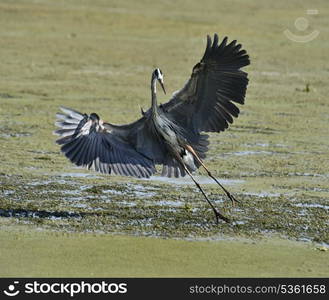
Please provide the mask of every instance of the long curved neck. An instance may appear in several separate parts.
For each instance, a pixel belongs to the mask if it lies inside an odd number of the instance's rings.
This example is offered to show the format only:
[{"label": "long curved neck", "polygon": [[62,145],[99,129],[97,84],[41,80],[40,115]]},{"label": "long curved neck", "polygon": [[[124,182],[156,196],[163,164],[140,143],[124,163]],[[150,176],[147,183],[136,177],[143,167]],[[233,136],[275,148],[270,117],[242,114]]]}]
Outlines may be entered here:
[{"label": "long curved neck", "polygon": [[151,83],[151,91],[152,103],[151,107],[152,115],[154,116],[158,114],[157,100],[156,93],[156,83],[157,79],[153,77],[152,76]]}]

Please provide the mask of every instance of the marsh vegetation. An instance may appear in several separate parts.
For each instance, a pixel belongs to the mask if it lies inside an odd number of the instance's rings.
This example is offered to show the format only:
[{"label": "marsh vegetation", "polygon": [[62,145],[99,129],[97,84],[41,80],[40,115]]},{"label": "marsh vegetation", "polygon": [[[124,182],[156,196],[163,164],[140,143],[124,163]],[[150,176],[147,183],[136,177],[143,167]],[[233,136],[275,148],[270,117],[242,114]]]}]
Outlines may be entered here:
[{"label": "marsh vegetation", "polygon": [[[268,3],[257,1],[211,1],[205,6],[203,2],[167,1],[23,1],[5,1],[0,2],[0,58],[0,151],[1,155],[0,176],[0,227],[13,228],[27,226],[32,231],[38,229],[60,232],[119,234],[200,240],[245,239],[265,239],[276,236],[286,239],[311,242],[327,245],[329,241],[328,218],[329,179],[328,138],[329,106],[327,97],[329,93],[327,53],[329,48],[328,23],[324,12],[328,7],[327,1],[313,1],[312,5],[320,11],[318,15],[310,17],[311,29],[320,30],[320,36],[308,43],[291,42],[282,32],[288,27],[293,31],[294,20],[304,14],[309,7],[307,1],[279,1]],[[150,105],[149,81],[153,67],[161,67],[169,94],[182,87],[193,66],[203,54],[206,34],[215,32],[239,41],[250,54],[252,64],[247,69],[250,79],[246,102],[239,117],[226,132],[210,136],[211,145],[206,162],[213,174],[226,185],[241,203],[233,208],[215,184],[206,181],[202,170],[197,174],[211,199],[233,219],[233,223],[216,226],[211,211],[196,188],[184,180],[177,182],[155,178],[147,180],[108,176],[75,168],[60,153],[52,133],[54,129],[54,116],[61,104],[85,112],[96,112],[111,123],[126,123],[139,117],[141,105],[146,110]],[[160,103],[169,99],[161,95]]]}]

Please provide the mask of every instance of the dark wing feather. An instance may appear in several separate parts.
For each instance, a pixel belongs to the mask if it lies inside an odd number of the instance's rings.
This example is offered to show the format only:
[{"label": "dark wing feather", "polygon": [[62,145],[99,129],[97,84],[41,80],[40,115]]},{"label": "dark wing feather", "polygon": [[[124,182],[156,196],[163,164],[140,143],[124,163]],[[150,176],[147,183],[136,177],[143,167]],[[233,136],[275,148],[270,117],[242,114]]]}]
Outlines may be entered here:
[{"label": "dark wing feather", "polygon": [[167,159],[164,161],[161,176],[172,177],[176,177],[176,178],[180,177],[184,177],[186,174],[186,173],[183,167],[179,164],[177,160],[176,160],[172,157],[168,155]]},{"label": "dark wing feather", "polygon": [[[224,131],[233,121],[233,117],[239,116],[239,109],[233,102],[243,104],[248,82],[247,74],[239,69],[250,63],[245,50],[240,50],[242,45],[236,45],[236,40],[227,45],[227,37],[218,46],[218,37],[215,33],[213,43],[208,35],[206,50],[203,57],[199,63],[194,66],[191,77],[182,89],[174,94],[170,101],[160,106],[168,118],[184,131],[184,137],[197,153],[200,158],[204,158],[208,148],[208,136],[200,133],[204,131]],[[116,125],[102,122],[95,114],[88,115],[66,108],[62,108],[63,114],[57,114],[58,120],[56,124],[60,129],[55,132],[62,137],[56,142],[62,145],[61,149],[72,162],[80,166],[84,166],[105,173],[113,173],[121,175],[128,175],[138,177],[148,177],[155,172],[154,164],[163,164],[162,176],[185,176],[185,170],[174,160],[168,155],[164,142],[158,138],[150,127],[147,117],[151,111],[146,112],[142,118],[130,124],[124,125]],[[195,160],[195,165],[199,168],[199,163]]]},{"label": "dark wing feather", "polygon": [[64,114],[57,114],[57,120],[55,124],[61,128],[54,132],[62,137],[56,142],[62,146],[61,150],[72,162],[79,166],[83,166],[103,173],[114,173],[119,175],[141,177],[149,177],[155,172],[154,161],[136,150],[133,144],[129,143],[127,139],[129,133],[131,133],[131,128],[138,132],[137,128],[142,129],[143,122],[138,121],[124,128],[113,126],[107,123],[103,123],[96,114],[88,115],[66,108],[61,108]]},{"label": "dark wing feather", "polygon": [[227,37],[218,45],[218,35],[215,33],[213,42],[208,35],[206,49],[203,57],[199,63],[194,66],[191,77],[182,89],[175,93],[170,101],[162,105],[163,109],[169,117],[186,130],[190,130],[195,133],[200,133],[201,131],[212,132],[217,132],[224,131],[233,120],[233,117],[239,116],[239,109],[232,101],[243,105],[248,83],[247,74],[239,69],[250,64],[249,57],[245,50],[241,50],[241,45],[233,41],[227,45]]}]

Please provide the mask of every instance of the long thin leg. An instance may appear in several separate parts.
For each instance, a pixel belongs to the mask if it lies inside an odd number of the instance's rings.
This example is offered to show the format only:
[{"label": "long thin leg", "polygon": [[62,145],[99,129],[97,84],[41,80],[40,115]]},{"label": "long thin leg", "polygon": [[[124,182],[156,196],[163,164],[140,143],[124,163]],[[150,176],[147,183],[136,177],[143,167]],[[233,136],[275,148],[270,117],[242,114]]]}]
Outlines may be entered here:
[{"label": "long thin leg", "polygon": [[236,201],[237,202],[239,203],[239,201],[235,199],[235,197],[230,193],[226,189],[211,173],[200,158],[199,157],[191,146],[187,145],[186,144],[186,149],[192,153],[207,172],[208,175],[222,188],[230,200],[231,200],[233,207]]},{"label": "long thin leg", "polygon": [[213,210],[215,214],[216,220],[217,225],[219,221],[219,218],[223,220],[228,223],[230,223],[230,219],[229,219],[221,214],[214,206],[208,198],[198,182],[196,181],[191,173],[185,165],[183,163],[183,166],[188,175],[190,176],[193,181],[199,189]]}]

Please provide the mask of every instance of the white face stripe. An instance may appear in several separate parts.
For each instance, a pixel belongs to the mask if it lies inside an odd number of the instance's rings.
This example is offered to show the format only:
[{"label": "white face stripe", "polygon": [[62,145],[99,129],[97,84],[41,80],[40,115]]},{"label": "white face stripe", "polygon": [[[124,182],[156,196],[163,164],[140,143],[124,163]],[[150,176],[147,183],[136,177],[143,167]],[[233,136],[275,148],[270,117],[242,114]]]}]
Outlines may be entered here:
[{"label": "white face stripe", "polygon": [[163,81],[163,75],[160,69],[159,68],[155,69],[157,70],[158,78],[159,80]]}]

